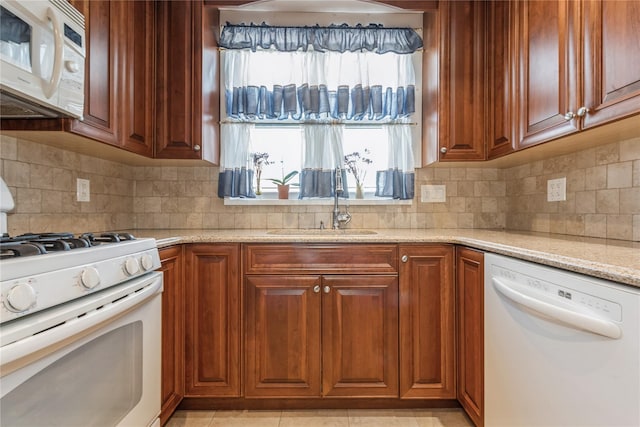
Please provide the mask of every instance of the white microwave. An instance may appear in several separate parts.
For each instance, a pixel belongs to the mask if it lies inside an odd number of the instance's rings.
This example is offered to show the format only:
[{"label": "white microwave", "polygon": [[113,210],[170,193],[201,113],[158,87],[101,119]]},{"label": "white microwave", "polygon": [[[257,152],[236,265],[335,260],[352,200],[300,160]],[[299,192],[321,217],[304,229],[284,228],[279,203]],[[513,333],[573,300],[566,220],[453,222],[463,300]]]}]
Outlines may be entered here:
[{"label": "white microwave", "polygon": [[3,0],[0,4],[0,117],[6,118],[59,117],[69,116],[78,118],[82,117],[84,106],[84,86],[86,46],[84,16],[65,0],[39,0],[29,1]]}]

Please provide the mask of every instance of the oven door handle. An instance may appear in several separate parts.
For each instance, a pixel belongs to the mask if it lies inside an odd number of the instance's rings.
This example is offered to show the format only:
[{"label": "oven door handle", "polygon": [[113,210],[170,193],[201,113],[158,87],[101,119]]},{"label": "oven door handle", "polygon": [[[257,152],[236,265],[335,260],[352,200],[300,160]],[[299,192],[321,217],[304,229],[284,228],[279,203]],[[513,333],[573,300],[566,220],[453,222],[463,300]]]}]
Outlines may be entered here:
[{"label": "oven door handle", "polygon": [[[27,356],[39,358],[69,344],[69,340],[76,340],[91,333],[100,328],[107,322],[111,322],[134,309],[162,291],[163,287],[162,276],[159,276],[147,286],[91,311],[82,316],[74,318],[52,328],[6,345],[0,348],[0,360],[4,371],[9,364]],[[46,354],[41,354],[42,350],[46,350]]]},{"label": "oven door handle", "polygon": [[606,319],[600,318],[593,314],[579,311],[565,303],[543,300],[544,297],[533,292],[522,286],[504,281],[494,277],[492,280],[495,289],[505,297],[549,319],[561,322],[574,328],[579,329],[610,338],[614,339],[618,339],[622,336],[622,332],[619,326],[615,323]]}]

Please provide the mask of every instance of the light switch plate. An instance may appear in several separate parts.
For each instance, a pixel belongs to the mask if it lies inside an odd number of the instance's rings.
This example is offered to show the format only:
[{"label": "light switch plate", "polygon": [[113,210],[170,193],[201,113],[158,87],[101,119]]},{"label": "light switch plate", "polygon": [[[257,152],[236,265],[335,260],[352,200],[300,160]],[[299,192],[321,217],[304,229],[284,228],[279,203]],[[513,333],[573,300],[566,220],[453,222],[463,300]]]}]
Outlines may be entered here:
[{"label": "light switch plate", "polygon": [[90,202],[90,181],[86,179],[82,179],[78,178],[77,181],[77,202]]},{"label": "light switch plate", "polygon": [[562,178],[554,179],[547,181],[547,201],[551,202],[558,201],[566,201],[566,177]]},{"label": "light switch plate", "polygon": [[425,203],[442,203],[446,202],[446,185],[421,185],[421,202]]}]

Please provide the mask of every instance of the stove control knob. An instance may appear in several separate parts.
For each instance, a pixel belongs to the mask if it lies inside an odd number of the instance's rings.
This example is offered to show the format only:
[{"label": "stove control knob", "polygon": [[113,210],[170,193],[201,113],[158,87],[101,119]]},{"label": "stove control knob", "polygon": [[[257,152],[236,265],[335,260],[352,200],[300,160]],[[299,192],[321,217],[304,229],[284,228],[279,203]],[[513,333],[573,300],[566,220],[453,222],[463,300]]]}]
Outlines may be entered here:
[{"label": "stove control knob", "polygon": [[130,257],[125,260],[124,265],[124,269],[126,274],[130,276],[132,276],[138,273],[140,269],[140,267],[137,259],[133,257]]},{"label": "stove control knob", "polygon": [[100,284],[100,278],[99,273],[97,269],[93,267],[89,267],[84,269],[81,273],[80,278],[81,283],[85,288],[90,289],[94,288]]},{"label": "stove control knob", "polygon": [[153,259],[151,255],[147,254],[143,254],[140,259],[140,261],[143,271],[147,271],[154,267],[153,266]]},{"label": "stove control knob", "polygon": [[36,293],[32,286],[27,283],[18,284],[10,289],[6,296],[5,305],[10,311],[17,312],[25,311],[35,305],[36,301]]}]

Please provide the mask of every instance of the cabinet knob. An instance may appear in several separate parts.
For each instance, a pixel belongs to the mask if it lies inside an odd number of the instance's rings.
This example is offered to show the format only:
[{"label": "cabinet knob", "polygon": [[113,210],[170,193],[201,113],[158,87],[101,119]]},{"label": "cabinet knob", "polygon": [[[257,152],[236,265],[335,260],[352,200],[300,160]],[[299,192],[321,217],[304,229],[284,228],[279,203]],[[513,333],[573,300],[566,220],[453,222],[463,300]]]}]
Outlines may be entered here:
[{"label": "cabinet knob", "polygon": [[409,259],[407,255],[403,255],[401,258],[401,261],[404,263],[408,262],[408,258]]},{"label": "cabinet knob", "polygon": [[330,287],[327,285],[328,286],[324,286],[323,290],[325,294],[328,294],[330,291]]},{"label": "cabinet knob", "polygon": [[446,154],[448,150],[447,149],[446,147],[442,147],[441,146],[440,151],[442,154]]},{"label": "cabinet knob", "polygon": [[319,293],[320,291],[320,285],[315,285],[313,289],[314,293]]},{"label": "cabinet knob", "polygon": [[564,115],[564,119],[567,121],[569,121],[575,118],[576,116],[577,115],[573,112],[569,111]]},{"label": "cabinet knob", "polygon": [[578,117],[584,117],[588,112],[589,114],[589,110],[588,108],[583,106],[578,109],[577,114]]},{"label": "cabinet knob", "polygon": [[193,148],[194,150],[195,151],[200,151],[201,147],[202,146],[196,144],[196,146],[195,144]]}]

